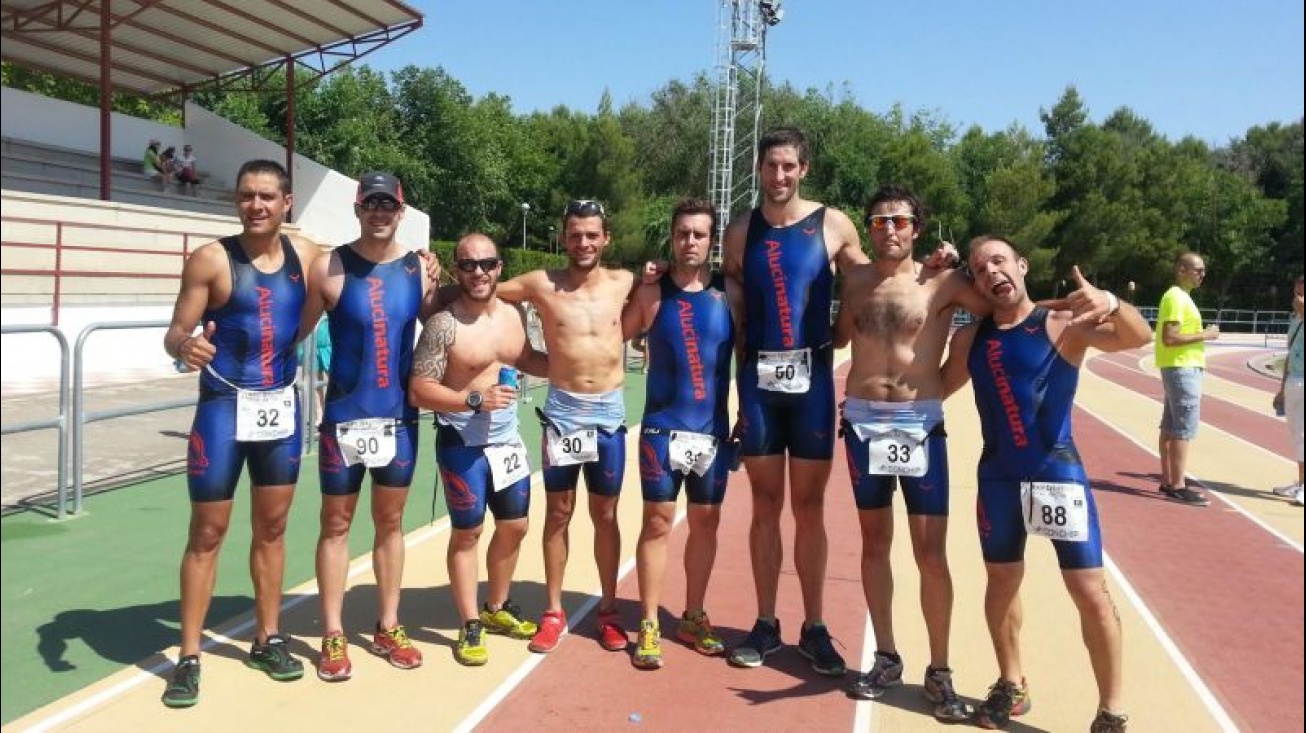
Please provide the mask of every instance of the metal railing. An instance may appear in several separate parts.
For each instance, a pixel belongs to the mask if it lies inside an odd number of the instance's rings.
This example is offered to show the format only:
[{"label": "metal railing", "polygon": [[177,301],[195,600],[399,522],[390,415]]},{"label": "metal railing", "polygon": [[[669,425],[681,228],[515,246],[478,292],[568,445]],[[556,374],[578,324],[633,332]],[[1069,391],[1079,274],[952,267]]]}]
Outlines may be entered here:
[{"label": "metal railing", "polygon": [[47,333],[55,337],[60,350],[59,407],[58,416],[52,420],[31,420],[0,425],[0,435],[50,429],[56,429],[58,433],[57,494],[57,519],[65,518],[69,485],[67,479],[70,442],[69,419],[69,346],[66,338],[57,327],[48,325],[32,325],[28,326],[3,326],[0,330],[3,335]]}]

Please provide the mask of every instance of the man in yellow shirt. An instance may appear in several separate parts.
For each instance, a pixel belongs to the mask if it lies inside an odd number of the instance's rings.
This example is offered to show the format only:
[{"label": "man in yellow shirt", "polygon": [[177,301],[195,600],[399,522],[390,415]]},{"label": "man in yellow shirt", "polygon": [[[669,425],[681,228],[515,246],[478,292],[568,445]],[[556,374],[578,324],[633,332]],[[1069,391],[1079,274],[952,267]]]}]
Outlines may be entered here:
[{"label": "man in yellow shirt", "polygon": [[1210,503],[1206,496],[1186,485],[1186,468],[1189,444],[1196,435],[1200,419],[1200,407],[1205,358],[1205,342],[1219,339],[1219,327],[1214,325],[1203,328],[1201,314],[1189,293],[1203,282],[1206,270],[1203,258],[1196,253],[1184,252],[1175,262],[1175,283],[1161,298],[1155,332],[1155,359],[1161,372],[1164,391],[1164,406],[1160,425],[1159,446],[1162,479],[1160,491],[1169,498],[1195,506],[1205,506]]}]

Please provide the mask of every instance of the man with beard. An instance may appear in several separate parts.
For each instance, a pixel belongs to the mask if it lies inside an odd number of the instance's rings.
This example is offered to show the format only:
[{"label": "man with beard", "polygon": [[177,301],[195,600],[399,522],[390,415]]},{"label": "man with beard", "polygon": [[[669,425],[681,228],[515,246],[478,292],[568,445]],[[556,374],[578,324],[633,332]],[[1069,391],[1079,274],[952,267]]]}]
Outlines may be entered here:
[{"label": "man with beard", "polygon": [[353,210],[360,223],[360,237],[319,260],[309,273],[309,297],[302,320],[301,333],[311,332],[325,308],[333,352],[320,431],[319,469],[322,497],[316,567],[324,632],[317,676],[326,681],[346,681],[352,674],[342,616],[349,561],[348,538],[365,473],[372,477],[373,562],[378,596],[378,617],[369,649],[402,670],[421,665],[423,657],[397,619],[405,555],[402,520],[417,455],[417,409],[409,404],[407,389],[418,317],[433,312],[435,287],[417,253],[406,250],[394,239],[405,212],[403,186],[393,174],[372,171],[360,178]]},{"label": "man with beard", "polygon": [[544,473],[547,507],[543,540],[548,604],[529,649],[538,653],[551,653],[568,626],[562,604],[562,584],[569,551],[568,527],[575,507],[577,482],[583,469],[589,496],[588,509],[595,528],[594,552],[599,572],[602,594],[598,609],[598,635],[600,644],[609,651],[623,651],[629,642],[616,610],[616,585],[620,554],[620,533],[616,512],[625,468],[624,345],[620,315],[635,279],[630,272],[600,267],[600,258],[610,242],[609,225],[601,203],[591,200],[574,200],[564,208],[563,233],[568,266],[559,270],[535,270],[500,284],[497,296],[509,302],[531,302],[540,313],[549,361],[549,394],[540,415],[544,426]]},{"label": "man with beard", "polygon": [[[986,566],[985,614],[1001,674],[977,712],[976,721],[982,728],[1005,729],[1012,717],[1030,710],[1030,699],[1021,664],[1019,636],[1024,614],[1019,598],[1026,538],[1031,534],[1049,538],[1055,547],[1064,582],[1074,602],[1099,691],[1098,711],[1089,729],[1094,733],[1122,733],[1127,723],[1121,708],[1121,633],[1118,614],[1108,592],[1103,571],[1103,541],[1092,491],[1071,434],[1071,415],[1081,365],[1089,347],[1110,353],[1144,345],[1153,337],[1149,326],[1135,308],[1103,292],[1112,307],[1102,317],[1078,317],[1068,310],[1044,308],[1030,300],[1025,287],[1028,264],[1007,239],[982,235],[971,242],[969,258],[975,290],[991,304],[992,316],[959,330],[952,339],[942,374],[945,397],[973,379],[976,405],[981,419],[984,448],[978,468],[978,517],[981,547]],[[1076,266],[1072,274],[1082,296],[1096,298],[1099,292],[1084,280]]]},{"label": "man with beard", "polygon": [[[493,241],[475,232],[462,238],[456,246],[454,275],[460,296],[427,322],[417,346],[409,391],[413,405],[437,411],[437,456],[452,526],[447,558],[452,594],[463,623],[454,653],[460,663],[476,667],[489,660],[482,633],[498,633],[522,640],[532,637],[537,625],[522,618],[520,609],[509,600],[509,588],[528,524],[530,472],[518,425],[514,366],[537,376],[544,376],[548,366],[545,356],[530,347],[523,311],[495,297],[502,264]],[[490,590],[485,605],[477,612],[478,544],[487,507],[495,519],[495,531],[486,555]]]},{"label": "man with beard", "polygon": [[758,143],[758,170],[761,186],[762,206],[731,223],[725,234],[723,270],[744,294],[734,315],[744,337],[738,380],[740,411],[738,434],[754,500],[749,542],[759,617],[747,637],[730,652],[730,663],[754,668],[783,646],[775,609],[783,552],[779,520],[785,501],[785,480],[788,476],[795,527],[794,560],[802,593],[805,615],[798,648],[820,675],[841,676],[847,670],[822,620],[827,544],[824,522],[824,495],[831,464],[835,433],[835,405],[830,314],[835,262],[844,267],[866,262],[855,226],[844,213],[801,197],[798,189],[809,168],[809,146],[801,130],[780,127],[765,134]]},{"label": "man with beard", "polygon": [[892,619],[893,581],[890,554],[894,531],[892,501],[896,483],[902,486],[915,558],[921,575],[921,602],[930,645],[930,664],[925,671],[924,690],[936,718],[950,723],[965,720],[970,712],[954,691],[947,657],[953,592],[946,554],[948,503],[948,470],[939,367],[955,310],[961,306],[974,313],[987,313],[988,307],[961,271],[925,268],[913,258],[913,246],[926,225],[925,207],[912,192],[897,185],[881,188],[866,205],[865,224],[873,247],[873,262],[846,269],[835,335],[836,348],[852,342],[852,361],[847,383],[842,429],[862,535],[862,583],[877,641],[874,666],[849,684],[848,694],[863,699],[879,698],[888,687],[900,685],[904,667],[896,647]]}]

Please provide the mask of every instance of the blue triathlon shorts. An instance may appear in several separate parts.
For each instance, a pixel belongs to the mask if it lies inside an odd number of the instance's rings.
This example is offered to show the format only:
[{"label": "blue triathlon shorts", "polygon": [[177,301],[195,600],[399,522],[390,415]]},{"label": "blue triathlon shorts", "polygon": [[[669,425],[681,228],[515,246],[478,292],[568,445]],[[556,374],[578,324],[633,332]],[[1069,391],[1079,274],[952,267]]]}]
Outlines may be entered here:
[{"label": "blue triathlon shorts", "polygon": [[901,485],[908,514],[947,517],[949,512],[949,473],[947,455],[947,438],[942,424],[937,425],[925,439],[928,455],[928,464],[925,475],[917,477],[869,474],[869,441],[861,440],[851,426],[845,423],[841,428],[855,500],[858,510],[884,509],[891,506],[895,486]]},{"label": "blue triathlon shorts", "polygon": [[[1020,480],[994,479],[980,478],[977,502],[977,520],[983,557],[986,563],[1010,563],[1023,561],[1027,534],[1023,518]],[[1042,476],[1037,480],[1056,482],[1075,482],[1084,485],[1088,516],[1088,539],[1083,542],[1051,540],[1056,552],[1060,568],[1066,570],[1100,568],[1103,564],[1103,543],[1096,505],[1083,466],[1066,466],[1051,476]],[[1035,541],[1046,539],[1040,536]]]},{"label": "blue triathlon shorts", "polygon": [[188,491],[192,502],[227,501],[233,499],[243,466],[248,465],[252,487],[291,485],[297,484],[301,457],[300,405],[297,392],[294,418],[295,430],[291,436],[271,441],[236,442],[236,394],[202,394],[195,409],[187,456]]},{"label": "blue triathlon shorts", "polygon": [[646,428],[641,432],[639,447],[639,465],[643,498],[647,502],[675,502],[678,498],[681,486],[685,485],[688,503],[718,506],[723,501],[730,469],[733,462],[729,444],[723,441],[718,442],[718,449],[712,463],[702,477],[692,471],[685,473],[671,468],[669,457],[670,430]]},{"label": "blue triathlon shorts", "polygon": [[622,426],[612,433],[601,429],[597,430],[598,461],[555,467],[547,465],[549,427],[545,424],[542,439],[542,453],[545,457],[546,465],[543,471],[545,488],[548,492],[576,490],[583,467],[588,493],[609,497],[618,496],[622,487],[626,461],[626,442],[627,428]]},{"label": "blue triathlon shorts", "polygon": [[835,439],[835,398],[831,349],[827,347],[812,348],[813,361],[809,391],[803,394],[785,394],[759,389],[756,361],[747,359],[740,365],[737,374],[737,385],[740,409],[740,421],[737,427],[743,457],[787,454],[791,457],[815,460],[829,460],[833,458]]},{"label": "blue triathlon shorts", "polygon": [[456,430],[449,426],[439,425],[437,429],[436,455],[446,503],[452,526],[459,530],[473,529],[482,525],[487,507],[497,521],[520,519],[528,516],[530,504],[530,476],[522,478],[504,489],[494,490],[489,462],[484,453],[485,446],[466,446]]},{"label": "blue triathlon shorts", "polygon": [[389,464],[369,469],[360,463],[348,467],[337,441],[337,425],[323,422],[319,429],[319,474],[322,493],[326,495],[345,496],[360,492],[364,475],[370,473],[373,484],[393,488],[409,488],[413,478],[418,447],[418,425],[396,420],[395,435],[395,456]]}]

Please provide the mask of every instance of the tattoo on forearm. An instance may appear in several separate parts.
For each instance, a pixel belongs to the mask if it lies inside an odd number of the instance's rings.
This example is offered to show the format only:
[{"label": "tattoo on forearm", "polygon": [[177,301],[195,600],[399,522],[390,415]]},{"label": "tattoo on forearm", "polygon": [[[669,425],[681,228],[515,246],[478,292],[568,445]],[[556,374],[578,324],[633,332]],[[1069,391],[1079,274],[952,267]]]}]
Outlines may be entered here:
[{"label": "tattoo on forearm", "polygon": [[451,313],[446,310],[436,313],[427,323],[415,348],[413,359],[413,375],[428,378],[438,381],[442,380],[447,368],[448,358],[448,351],[454,342],[456,323]]}]

